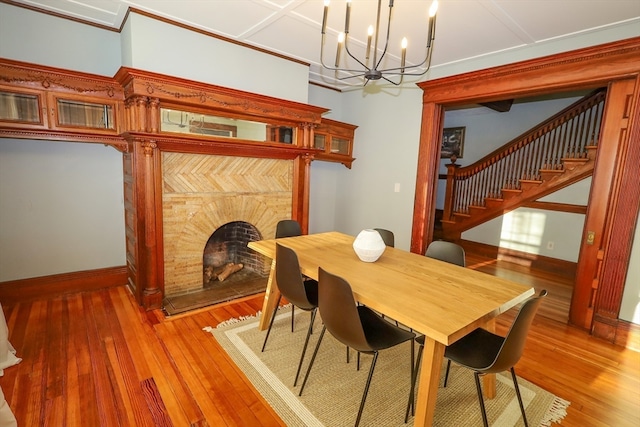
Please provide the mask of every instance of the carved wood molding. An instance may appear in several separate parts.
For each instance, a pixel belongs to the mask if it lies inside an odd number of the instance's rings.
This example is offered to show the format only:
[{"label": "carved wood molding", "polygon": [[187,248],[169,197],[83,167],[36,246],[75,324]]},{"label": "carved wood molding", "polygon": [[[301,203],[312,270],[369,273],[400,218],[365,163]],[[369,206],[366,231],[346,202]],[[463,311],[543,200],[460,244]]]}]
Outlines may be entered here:
[{"label": "carved wood molding", "polygon": [[99,96],[119,100],[124,99],[124,93],[120,85],[112,79],[100,76],[85,73],[75,72],[71,73],[61,69],[11,60],[3,59],[0,65],[0,82],[38,89],[54,90],[58,92]]},{"label": "carved wood molding", "polygon": [[576,89],[594,88],[605,86],[608,81],[636,75],[639,70],[637,59],[640,55],[640,36],[602,45],[557,54],[515,63],[418,83],[419,87],[423,89],[423,102],[444,103],[451,105],[467,101],[486,102],[504,99],[506,93],[516,98]]},{"label": "carved wood molding", "polygon": [[114,77],[123,87],[126,98],[133,96],[152,96],[157,98],[162,102],[194,107],[211,109],[234,113],[240,115],[277,119],[296,123],[303,122],[320,123],[323,115],[328,109],[251,93],[164,75],[122,67]]},{"label": "carved wood molding", "polygon": [[60,131],[19,129],[0,127],[0,138],[27,139],[47,141],[75,142],[84,143],[97,143],[112,147],[121,152],[128,152],[128,147],[126,141],[120,136],[116,136],[92,134],[85,134]]}]

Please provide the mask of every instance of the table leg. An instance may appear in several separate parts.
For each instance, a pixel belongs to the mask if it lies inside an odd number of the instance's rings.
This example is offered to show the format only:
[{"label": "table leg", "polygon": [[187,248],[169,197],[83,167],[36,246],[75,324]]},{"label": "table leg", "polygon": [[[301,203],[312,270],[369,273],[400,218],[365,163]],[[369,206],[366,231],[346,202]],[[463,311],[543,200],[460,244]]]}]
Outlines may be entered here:
[{"label": "table leg", "polygon": [[415,413],[414,426],[419,427],[428,427],[432,426],[436,403],[438,389],[440,382],[440,375],[445,349],[444,345],[426,336],[423,354],[419,385],[417,393],[416,411]]},{"label": "table leg", "polygon": [[[486,399],[492,399],[496,397],[496,378],[495,374],[487,374],[483,376],[483,394]],[[495,332],[495,319],[491,319],[490,321],[485,324],[485,329],[491,332]]]},{"label": "table leg", "polygon": [[262,311],[258,327],[259,330],[267,330],[271,317],[276,309],[276,306],[280,293],[276,280],[275,267],[275,260],[272,260],[270,274],[268,279]]}]

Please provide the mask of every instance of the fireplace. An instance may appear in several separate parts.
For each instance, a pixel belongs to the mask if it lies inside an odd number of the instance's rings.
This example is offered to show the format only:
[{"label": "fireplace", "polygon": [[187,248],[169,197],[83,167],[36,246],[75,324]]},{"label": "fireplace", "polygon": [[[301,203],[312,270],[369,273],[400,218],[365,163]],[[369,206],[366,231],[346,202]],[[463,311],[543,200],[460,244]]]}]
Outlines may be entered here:
[{"label": "fireplace", "polygon": [[260,234],[254,226],[244,221],[233,221],[222,226],[213,232],[206,244],[203,253],[203,288],[220,286],[221,282],[239,282],[255,276],[264,277],[263,258],[254,251],[248,248],[247,244],[252,241],[262,240]]},{"label": "fireplace", "polygon": [[[190,294],[204,290],[204,274],[206,266],[228,262],[243,263],[245,272],[267,278],[271,267],[271,261],[247,248],[246,241],[274,237],[278,221],[292,217],[294,160],[183,153],[162,152],[162,215],[164,271],[164,298]],[[236,280],[243,276],[238,272],[223,282],[210,283],[205,287],[209,289],[237,276]],[[241,243],[232,242],[236,237]],[[225,254],[219,253],[223,247]]]}]

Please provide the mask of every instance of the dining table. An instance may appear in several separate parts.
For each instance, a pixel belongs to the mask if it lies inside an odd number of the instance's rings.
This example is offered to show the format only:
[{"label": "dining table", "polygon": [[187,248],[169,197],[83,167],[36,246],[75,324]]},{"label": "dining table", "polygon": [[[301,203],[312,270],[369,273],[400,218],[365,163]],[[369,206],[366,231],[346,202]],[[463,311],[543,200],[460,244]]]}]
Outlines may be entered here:
[{"label": "dining table", "polygon": [[[533,287],[393,247],[386,247],[382,255],[374,262],[360,261],[353,248],[354,236],[333,231],[292,237],[254,241],[247,246],[271,260],[271,270],[267,285],[259,326],[259,330],[265,330],[275,310],[279,295],[275,274],[275,264],[276,242],[294,250],[297,254],[302,274],[317,281],[319,267],[346,280],[351,286],[356,301],[425,336],[425,342],[418,386],[414,426],[432,426],[445,348],[480,326],[493,331],[496,317],[521,303],[536,292]],[[484,393],[490,397],[495,396],[495,377],[489,376],[484,382]]]}]

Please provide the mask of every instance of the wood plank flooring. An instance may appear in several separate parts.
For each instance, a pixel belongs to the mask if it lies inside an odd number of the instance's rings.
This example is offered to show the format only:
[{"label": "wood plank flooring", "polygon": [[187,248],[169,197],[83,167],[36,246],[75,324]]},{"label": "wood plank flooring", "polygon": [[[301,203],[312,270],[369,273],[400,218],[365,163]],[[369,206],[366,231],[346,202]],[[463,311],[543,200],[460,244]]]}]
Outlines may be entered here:
[{"label": "wood plank flooring", "polygon": [[[44,426],[280,426],[285,425],[209,334],[201,329],[231,318],[254,314],[261,309],[263,294],[237,300],[166,318],[160,309],[146,313],[139,308],[127,288],[117,287],[106,290],[76,294],[53,299],[3,305],[11,340],[23,362],[5,370],[0,385],[21,427]],[[601,426],[631,427],[640,425],[640,354],[591,337],[588,333],[553,318],[558,309],[552,307],[545,316],[541,311],[535,320],[523,357],[516,368],[519,375],[572,402],[562,426],[570,427]],[[513,317],[512,310],[497,320],[497,330],[505,333]],[[485,268],[502,269],[500,265],[486,263]],[[548,278],[542,277],[540,282],[546,287]]]}]

